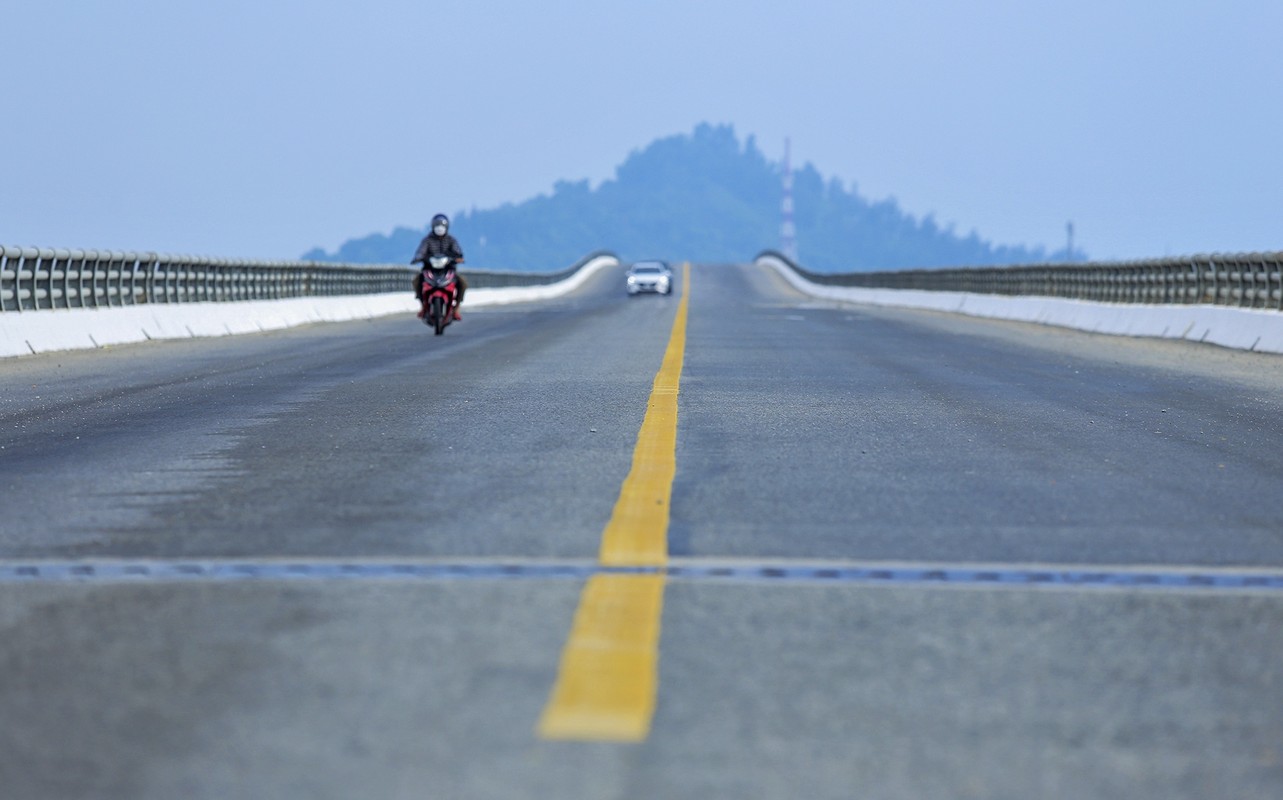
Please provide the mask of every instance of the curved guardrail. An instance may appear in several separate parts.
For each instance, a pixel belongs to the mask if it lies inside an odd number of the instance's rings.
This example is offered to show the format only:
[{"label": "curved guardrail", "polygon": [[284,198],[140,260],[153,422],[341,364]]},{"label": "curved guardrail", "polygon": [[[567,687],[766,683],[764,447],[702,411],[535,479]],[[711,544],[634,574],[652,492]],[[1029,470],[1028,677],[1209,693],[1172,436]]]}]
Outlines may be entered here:
[{"label": "curved guardrail", "polygon": [[[373,294],[409,291],[416,268],[400,265],[326,264],[311,262],[229,260],[130,252],[28,248],[0,246],[0,312],[128,306],[151,303],[221,302]],[[594,258],[611,254],[604,250],[589,254],[568,269],[552,274],[467,270],[469,285],[476,288],[542,285],[569,277]]]},{"label": "curved guardrail", "polygon": [[1203,304],[1249,308],[1283,310],[1283,252],[1199,256],[1126,262],[1092,262],[1081,264],[1046,264],[993,267],[922,269],[834,274],[810,272],[778,252],[769,249],[758,255],[776,258],[813,283],[825,285],[885,289],[908,289],[1016,296],[1046,296],[1125,304]]}]

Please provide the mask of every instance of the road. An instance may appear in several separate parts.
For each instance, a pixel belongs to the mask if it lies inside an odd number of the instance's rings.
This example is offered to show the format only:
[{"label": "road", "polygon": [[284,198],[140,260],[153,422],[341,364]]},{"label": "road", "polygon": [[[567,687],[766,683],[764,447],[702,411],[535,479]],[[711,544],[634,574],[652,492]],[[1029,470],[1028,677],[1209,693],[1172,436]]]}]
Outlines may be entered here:
[{"label": "road", "polygon": [[536,732],[586,583],[629,467],[681,296],[626,298],[614,270],[560,301],[472,310],[440,339],[404,317],[218,339],[158,343],[0,361],[0,780],[11,798],[436,797],[1278,798],[1283,788],[1283,446],[1283,359],[1180,342],[1134,341],[1026,325],[813,301],[753,266],[698,265],[691,269],[653,722],[642,743],[548,740]]}]

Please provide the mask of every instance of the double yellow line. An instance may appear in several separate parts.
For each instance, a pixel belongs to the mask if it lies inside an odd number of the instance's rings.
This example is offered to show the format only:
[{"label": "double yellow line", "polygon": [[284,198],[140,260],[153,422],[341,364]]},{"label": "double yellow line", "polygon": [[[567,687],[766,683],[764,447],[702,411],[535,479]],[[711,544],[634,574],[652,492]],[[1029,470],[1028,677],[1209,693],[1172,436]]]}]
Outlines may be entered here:
[{"label": "double yellow line", "polygon": [[[583,591],[567,643],[563,649],[557,680],[537,728],[539,737],[551,739],[640,742],[649,734],[658,685],[658,648],[665,579],[663,574],[609,574],[593,576]],[[603,535],[599,558],[601,565],[663,568],[667,563],[667,538],[672,484],[676,469],[677,400],[684,356],[691,267],[683,266],[682,293],[665,356],[654,383],[629,472]]]}]

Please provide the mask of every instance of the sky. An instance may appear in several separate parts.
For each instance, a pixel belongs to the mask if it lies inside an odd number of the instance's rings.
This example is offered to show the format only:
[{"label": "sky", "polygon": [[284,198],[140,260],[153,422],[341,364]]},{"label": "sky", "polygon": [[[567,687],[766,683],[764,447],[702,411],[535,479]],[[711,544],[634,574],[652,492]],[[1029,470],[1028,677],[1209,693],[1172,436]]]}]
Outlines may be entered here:
[{"label": "sky", "polygon": [[644,2],[361,0],[46,0],[6,3],[0,15],[5,45],[0,50],[0,244],[149,251],[235,258],[293,259],[316,246],[332,251],[345,240],[404,226],[422,228],[433,213],[488,208],[550,192],[556,180],[608,181],[630,152],[704,122],[730,125],[776,160],[791,138],[794,164],[807,163],[873,201],[894,198],[905,211],[1000,244],[1061,248],[1072,220],[1076,245],[1098,260],[1283,249],[1283,4],[1275,0],[817,0],[650,0]]}]

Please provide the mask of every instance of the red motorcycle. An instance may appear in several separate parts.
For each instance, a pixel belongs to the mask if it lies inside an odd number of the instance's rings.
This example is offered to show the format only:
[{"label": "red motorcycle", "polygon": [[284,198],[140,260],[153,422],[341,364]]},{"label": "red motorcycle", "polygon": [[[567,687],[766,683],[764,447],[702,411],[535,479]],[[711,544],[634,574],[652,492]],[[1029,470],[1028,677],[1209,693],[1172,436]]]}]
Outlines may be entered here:
[{"label": "red motorcycle", "polygon": [[452,259],[444,255],[428,258],[428,263],[422,271],[423,277],[421,300],[423,307],[422,318],[426,324],[433,327],[436,335],[441,335],[446,327],[453,321],[453,308],[456,301],[457,282],[455,266]]}]

